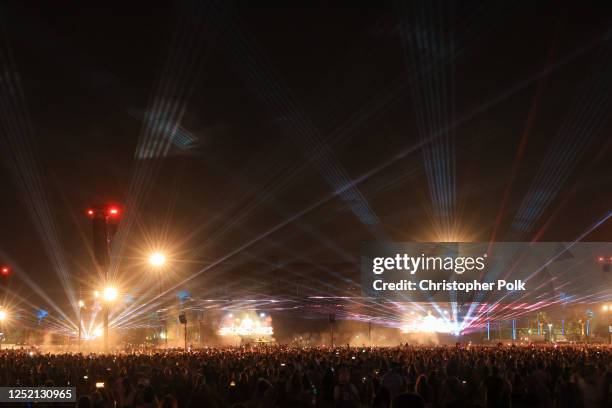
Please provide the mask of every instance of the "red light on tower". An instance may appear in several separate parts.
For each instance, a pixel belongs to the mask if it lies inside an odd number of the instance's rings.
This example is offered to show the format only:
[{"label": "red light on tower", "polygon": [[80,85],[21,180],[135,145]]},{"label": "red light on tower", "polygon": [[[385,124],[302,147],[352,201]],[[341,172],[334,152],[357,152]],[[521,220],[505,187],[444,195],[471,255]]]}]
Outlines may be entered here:
[{"label": "red light on tower", "polygon": [[0,268],[0,272],[2,275],[3,276],[8,276],[10,272],[10,268],[6,266],[4,266]]},{"label": "red light on tower", "polygon": [[113,205],[98,206],[94,206],[87,209],[86,214],[91,218],[95,218],[102,217],[100,218],[116,217],[120,215],[121,211],[119,206],[113,204]]}]

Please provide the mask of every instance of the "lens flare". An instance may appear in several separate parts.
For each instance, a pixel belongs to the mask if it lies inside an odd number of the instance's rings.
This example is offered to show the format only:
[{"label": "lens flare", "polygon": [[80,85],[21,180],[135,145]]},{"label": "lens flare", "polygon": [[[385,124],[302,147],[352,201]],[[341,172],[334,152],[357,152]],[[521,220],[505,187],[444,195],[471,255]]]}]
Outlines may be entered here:
[{"label": "lens flare", "polygon": [[149,258],[149,262],[152,266],[159,267],[164,265],[166,261],[166,257],[163,253],[157,252],[152,254],[151,254]]},{"label": "lens flare", "polygon": [[112,287],[108,287],[104,289],[104,299],[107,301],[114,301],[118,296],[118,292],[116,288]]}]

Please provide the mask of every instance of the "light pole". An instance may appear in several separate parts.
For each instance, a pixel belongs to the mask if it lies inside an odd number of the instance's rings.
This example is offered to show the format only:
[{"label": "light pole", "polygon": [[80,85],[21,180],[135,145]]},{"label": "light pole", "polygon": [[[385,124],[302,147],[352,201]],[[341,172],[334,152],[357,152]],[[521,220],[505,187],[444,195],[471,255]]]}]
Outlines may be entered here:
[{"label": "light pole", "polygon": [[334,346],[334,330],[335,318],[335,314],[330,314],[329,317],[330,329],[331,345],[332,350]]},{"label": "light pole", "polygon": [[[162,282],[162,270],[166,262],[166,257],[164,253],[158,252],[153,252],[149,257],[149,263],[153,269],[157,270],[159,286],[159,291],[160,303],[161,305],[161,298],[163,293]],[[163,332],[164,336],[164,341],[167,349],[168,339],[167,332],[165,327],[162,323],[162,333],[160,333],[160,337]]]},{"label": "light pole", "polygon": [[166,257],[163,253],[159,252],[154,252],[149,257],[149,263],[152,267],[158,271],[159,285],[159,295],[162,296],[162,280],[161,271],[166,262]]},{"label": "light pole", "polygon": [[602,310],[606,313],[607,319],[608,343],[612,344],[612,331],[610,330],[611,326],[610,314],[612,313],[612,304],[610,305],[603,305]]},{"label": "light pole", "polygon": [[103,323],[104,331],[104,348],[105,352],[108,352],[109,330],[109,314],[110,304],[117,298],[118,294],[117,289],[113,287],[109,286],[105,288],[103,293],[104,297],[104,325]]},{"label": "light pole", "polygon": [[78,350],[80,353],[81,349],[82,328],[82,309],[85,305],[83,301],[79,299],[78,304],[78,308],[79,306],[78,313],[78,319],[79,323],[78,328]]}]

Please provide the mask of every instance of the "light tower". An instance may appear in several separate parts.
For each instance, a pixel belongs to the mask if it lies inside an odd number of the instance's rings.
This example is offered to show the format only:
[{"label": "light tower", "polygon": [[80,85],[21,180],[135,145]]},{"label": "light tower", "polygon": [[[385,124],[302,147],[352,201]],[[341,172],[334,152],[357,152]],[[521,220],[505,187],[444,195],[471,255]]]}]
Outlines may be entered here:
[{"label": "light tower", "polygon": [[83,300],[79,299],[78,304],[78,339],[77,343],[79,353],[81,350],[82,328],[83,324],[82,323],[82,310],[84,306],[85,308],[85,304]]},{"label": "light tower", "polygon": [[[116,232],[121,213],[120,208],[116,205],[109,204],[107,205],[97,205],[90,207],[87,211],[87,215],[92,219],[93,246],[94,256],[98,265],[102,271],[105,277],[105,288],[109,283],[110,252],[112,239]],[[109,312],[110,304],[113,299],[109,299],[105,296],[105,302],[103,302],[103,314],[104,350],[108,352],[109,327]],[[111,292],[116,290],[112,289]]]}]

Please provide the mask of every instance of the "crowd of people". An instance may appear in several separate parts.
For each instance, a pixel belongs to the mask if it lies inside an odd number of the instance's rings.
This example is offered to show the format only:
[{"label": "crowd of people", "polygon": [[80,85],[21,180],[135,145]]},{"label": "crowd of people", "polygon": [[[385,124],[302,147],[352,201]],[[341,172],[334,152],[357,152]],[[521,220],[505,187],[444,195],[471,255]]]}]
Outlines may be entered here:
[{"label": "crowd of people", "polygon": [[452,346],[425,346],[403,345],[394,348],[344,347],[331,348],[275,346],[257,347],[207,348],[189,351],[134,352],[114,354],[45,354],[22,350],[4,350],[0,352],[0,386],[76,386],[77,402],[69,406],[86,407],[169,407],[233,407],[248,408],[279,407],[377,407],[612,407],[612,347],[582,345],[560,346],[545,345],[517,346],[500,345],[493,346],[458,345]]}]

